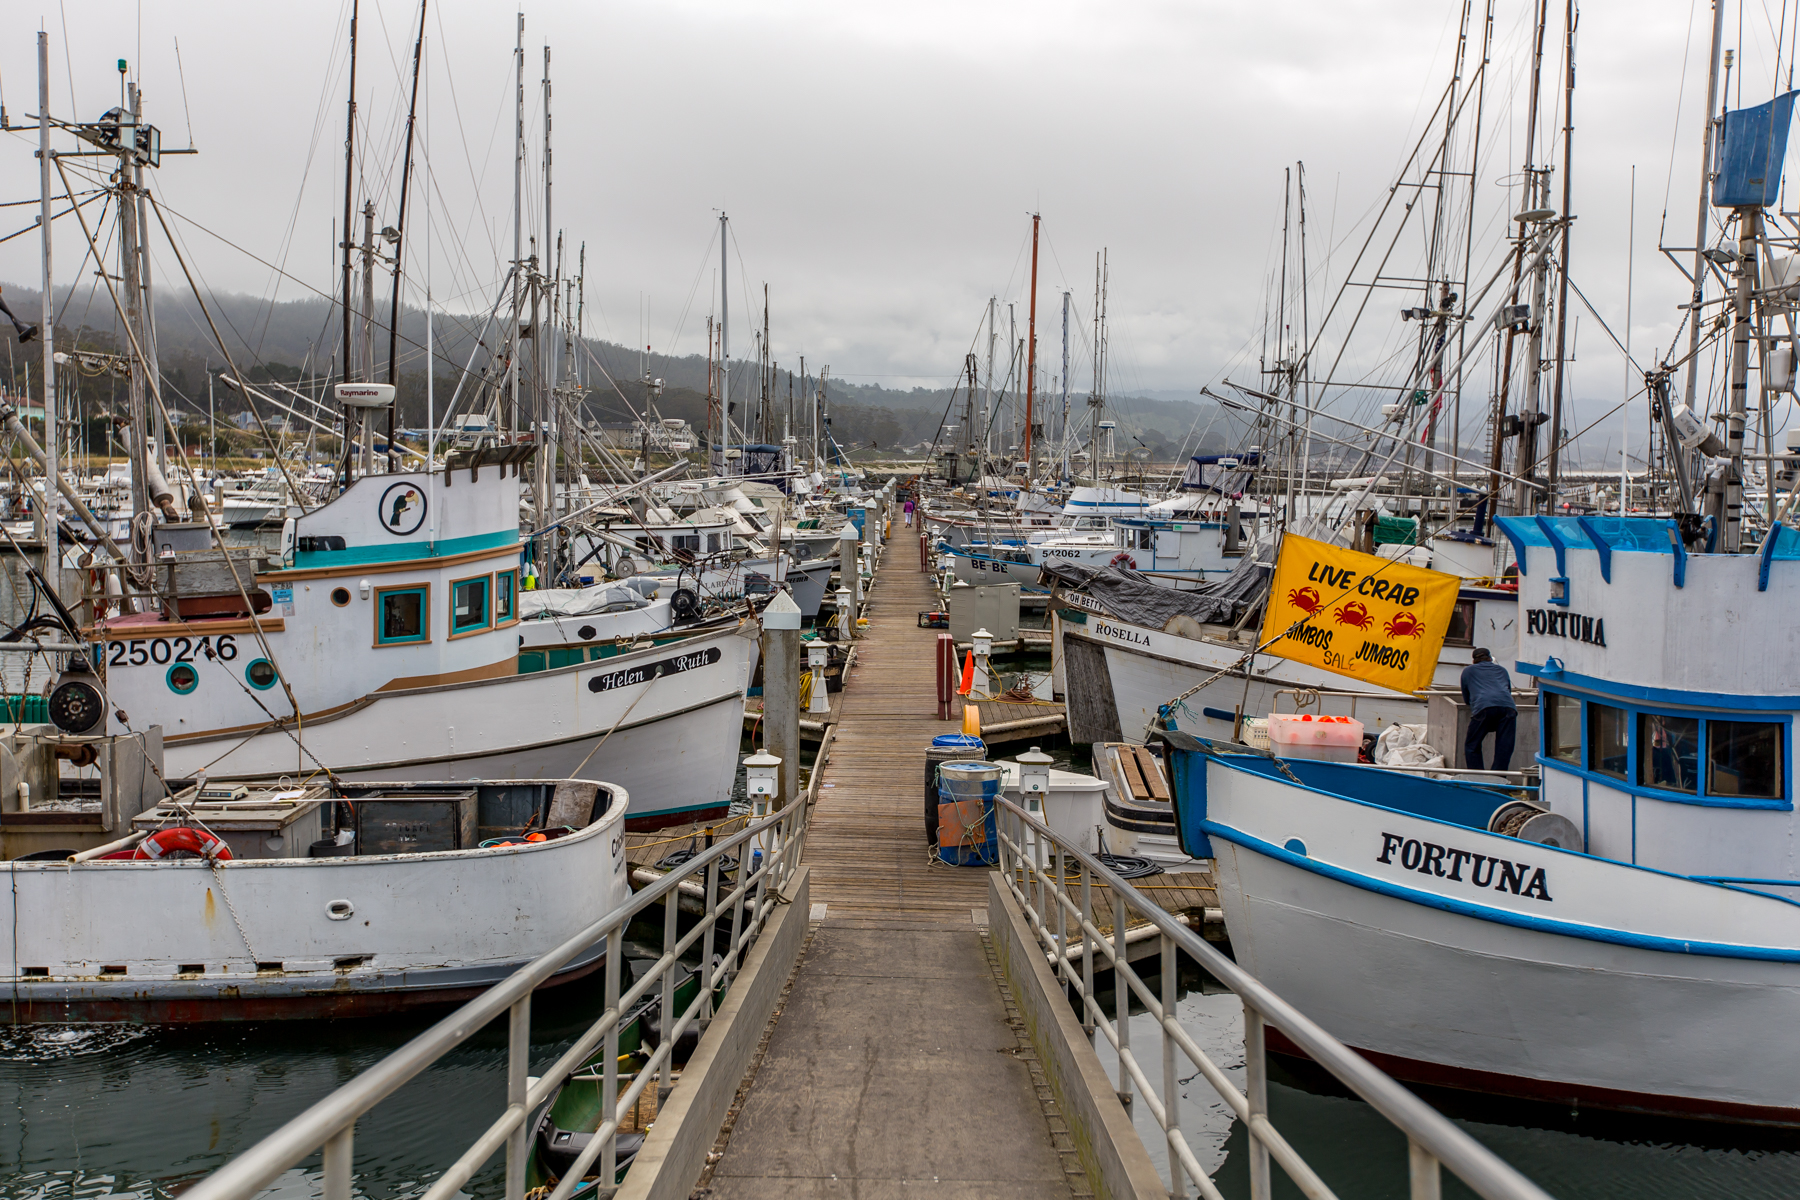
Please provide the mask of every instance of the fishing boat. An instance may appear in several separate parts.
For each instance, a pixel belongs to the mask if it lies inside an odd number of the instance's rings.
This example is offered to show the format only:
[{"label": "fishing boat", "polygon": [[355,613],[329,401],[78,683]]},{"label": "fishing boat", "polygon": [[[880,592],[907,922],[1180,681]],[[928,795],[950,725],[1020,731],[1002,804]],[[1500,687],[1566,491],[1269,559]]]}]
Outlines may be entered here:
[{"label": "fishing boat", "polygon": [[1800,1017],[1800,876],[1794,868],[1793,724],[1800,702],[1786,630],[1800,576],[1800,537],[1776,524],[1757,554],[1700,553],[1675,520],[1506,516],[1499,520],[1522,569],[1516,669],[1541,686],[1542,789],[1527,795],[1346,765],[1252,756],[1172,731],[1175,796],[1184,843],[1191,853],[1216,855],[1221,902],[1237,957],[1344,1040],[1402,1077],[1567,1103],[1782,1125],[1800,1124],[1792,1081],[1800,1062],[1784,1032]]},{"label": "fishing boat", "polygon": [[646,828],[723,813],[731,797],[744,692],[756,662],[758,625],[747,617],[683,640],[547,670],[520,672],[519,477],[506,466],[524,461],[532,446],[456,452],[442,471],[363,476],[327,503],[285,523],[279,555],[258,561],[214,548],[206,526],[157,525],[156,608],[107,614],[88,629],[99,673],[70,683],[95,692],[69,733],[128,732],[153,720],[163,727],[169,768],[175,775],[266,782],[328,770],[343,779],[415,780],[577,777],[608,781],[641,798],[632,825]]},{"label": "fishing boat", "polygon": [[[630,796],[616,785],[572,779],[341,783],[321,776],[303,786],[260,788],[171,780],[167,791],[152,738],[70,738],[42,725],[9,738],[8,766],[29,762],[39,784],[37,809],[0,812],[9,852],[50,841],[52,845],[0,861],[0,918],[12,932],[0,974],[11,996],[0,1017],[7,1022],[194,1022],[366,1016],[465,1000],[561,944],[630,897],[623,833]],[[112,770],[96,795],[45,780],[71,745],[94,749],[115,769],[134,759],[136,774]],[[603,962],[604,941],[578,955],[552,983],[580,978]]]}]

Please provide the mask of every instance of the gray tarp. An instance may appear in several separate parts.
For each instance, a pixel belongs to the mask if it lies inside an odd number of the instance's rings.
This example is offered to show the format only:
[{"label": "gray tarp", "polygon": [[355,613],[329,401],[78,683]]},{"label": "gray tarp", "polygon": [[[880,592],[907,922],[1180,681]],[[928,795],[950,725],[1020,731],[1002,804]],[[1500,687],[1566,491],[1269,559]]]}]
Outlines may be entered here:
[{"label": "gray tarp", "polygon": [[1183,614],[1203,623],[1230,624],[1242,616],[1247,606],[1260,603],[1271,568],[1271,547],[1258,545],[1226,578],[1193,590],[1176,590],[1128,568],[1111,566],[1096,568],[1073,564],[1049,563],[1041,568],[1043,577],[1063,592],[1078,592],[1096,602],[1108,616],[1155,629],[1163,629],[1172,618]]}]

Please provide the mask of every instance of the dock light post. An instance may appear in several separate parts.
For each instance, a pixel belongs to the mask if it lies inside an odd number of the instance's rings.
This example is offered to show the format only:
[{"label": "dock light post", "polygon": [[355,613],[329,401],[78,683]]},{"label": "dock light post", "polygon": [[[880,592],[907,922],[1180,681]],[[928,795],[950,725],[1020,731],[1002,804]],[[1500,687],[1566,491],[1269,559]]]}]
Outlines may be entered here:
[{"label": "dock light post", "polygon": [[808,665],[811,671],[812,685],[808,712],[812,714],[829,713],[830,707],[825,673],[829,657],[829,646],[822,641],[815,640],[807,645]]},{"label": "dock light post", "polygon": [[851,590],[846,587],[840,587],[835,594],[839,617],[839,641],[851,641],[857,636],[856,625],[856,613]]},{"label": "dock light post", "polygon": [[[1017,755],[1016,760],[1020,767],[1019,788],[1021,799],[1026,808],[1043,821],[1049,792],[1049,775],[1054,759],[1036,746],[1032,746],[1028,752]],[[1035,843],[1035,833],[1027,830],[1028,843]]]},{"label": "dock light post", "polygon": [[993,640],[992,634],[984,628],[974,632],[971,637],[974,660],[974,671],[970,695],[971,699],[991,696],[993,691],[990,662]]},{"label": "dock light post", "polygon": [[802,612],[790,595],[784,591],[774,597],[762,612],[764,667],[764,751],[772,751],[780,763],[777,807],[785,808],[798,797],[797,767],[800,747],[799,715],[800,635]]},{"label": "dock light post", "polygon": [[[745,758],[746,780],[746,794],[752,805],[752,820],[760,820],[770,815],[771,807],[779,807],[779,774],[784,760],[764,750]],[[766,841],[772,836],[766,832],[757,836],[758,852],[765,860],[774,848]]]}]

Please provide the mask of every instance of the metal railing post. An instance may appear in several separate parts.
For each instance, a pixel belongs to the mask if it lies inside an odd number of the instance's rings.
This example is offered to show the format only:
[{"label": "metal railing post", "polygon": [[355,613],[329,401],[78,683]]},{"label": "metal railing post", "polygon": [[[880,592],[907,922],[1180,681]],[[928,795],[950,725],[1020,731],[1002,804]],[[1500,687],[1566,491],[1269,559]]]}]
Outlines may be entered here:
[{"label": "metal railing post", "polygon": [[[602,1071],[601,1116],[603,1122],[616,1116],[619,1092],[619,1028],[624,1014],[620,1011],[621,977],[624,943],[624,922],[608,932],[607,955],[604,970],[604,1011],[613,1012],[618,1016],[605,1034]],[[616,1136],[607,1139],[601,1153],[599,1176],[609,1186],[616,1177]]]},{"label": "metal railing post", "polygon": [[[1267,1068],[1265,1031],[1262,1015],[1246,1001],[1243,1009],[1246,1076],[1247,1124],[1254,1124],[1258,1117],[1267,1120]],[[1269,1150],[1253,1130],[1248,1139],[1251,1200],[1270,1200],[1271,1193]]]},{"label": "metal railing post", "polygon": [[1036,836],[1033,840],[1034,852],[1033,856],[1036,881],[1035,899],[1036,921],[1042,936],[1047,938],[1050,932],[1047,917],[1046,899],[1047,889],[1048,848],[1044,839]]},{"label": "metal railing post", "polygon": [[1081,864],[1082,877],[1081,888],[1081,918],[1083,927],[1082,942],[1082,984],[1083,990],[1082,1025],[1092,1043],[1096,1035],[1096,1018],[1097,1008],[1094,1002],[1093,955],[1094,948],[1086,930],[1095,925],[1092,901],[1092,876],[1085,863]]},{"label": "metal railing post", "polygon": [[1178,1157],[1181,1137],[1179,1119],[1180,1083],[1176,1060],[1176,1043],[1168,1025],[1175,1020],[1177,999],[1177,970],[1176,947],[1174,940],[1165,933],[1160,938],[1161,973],[1159,1003],[1161,1020],[1160,1027],[1163,1068],[1163,1092],[1164,1126],[1170,1172],[1170,1195],[1175,1200],[1186,1196],[1186,1178]]},{"label": "metal railing post", "polygon": [[[527,993],[513,1004],[509,1011],[507,1096],[508,1108],[515,1106],[523,1110],[527,1103],[529,1064],[530,1008],[531,994]],[[522,1118],[517,1128],[508,1136],[506,1145],[505,1188],[506,1200],[523,1200],[530,1131]]]},{"label": "metal railing post", "polygon": [[703,1023],[709,1021],[713,1014],[713,994],[716,983],[712,978],[712,959],[714,955],[714,937],[717,924],[717,904],[719,880],[718,860],[714,859],[707,867],[704,903],[706,926],[702,941],[701,977],[704,994],[699,1014]]},{"label": "metal railing post", "polygon": [[1416,1141],[1409,1139],[1410,1200],[1441,1200],[1441,1177],[1438,1161]]},{"label": "metal railing post", "polygon": [[1129,1105],[1132,1097],[1132,1082],[1125,1060],[1130,1044],[1130,988],[1119,966],[1128,962],[1125,935],[1127,911],[1124,896],[1115,890],[1113,894],[1113,931],[1115,1011],[1114,1015],[1119,1063],[1118,1093],[1122,1102]]},{"label": "metal railing post", "polygon": [[[672,1043],[675,1037],[676,1010],[675,1005],[675,963],[667,963],[662,972],[660,1022],[663,1039]],[[671,892],[664,896],[665,915],[662,954],[665,961],[674,958],[679,937],[679,892]],[[657,1098],[658,1107],[673,1088],[673,1067],[674,1055],[672,1051],[665,1057],[661,1070],[661,1082]],[[766,856],[763,864],[765,881],[770,865]]]},{"label": "metal railing post", "polygon": [[1055,874],[1051,884],[1051,893],[1057,916],[1057,980],[1066,990],[1070,966],[1067,956],[1067,935],[1066,906],[1062,903],[1065,887],[1065,858],[1060,844],[1055,847]]},{"label": "metal railing post", "polygon": [[323,1151],[323,1200],[351,1200],[354,1123],[324,1142]]},{"label": "metal railing post", "polygon": [[736,871],[736,883],[731,890],[739,894],[732,904],[731,923],[731,932],[725,966],[725,979],[728,984],[734,979],[739,968],[738,945],[742,930],[743,913],[745,904],[752,894],[746,882],[749,876],[751,842],[745,841],[739,847]]}]

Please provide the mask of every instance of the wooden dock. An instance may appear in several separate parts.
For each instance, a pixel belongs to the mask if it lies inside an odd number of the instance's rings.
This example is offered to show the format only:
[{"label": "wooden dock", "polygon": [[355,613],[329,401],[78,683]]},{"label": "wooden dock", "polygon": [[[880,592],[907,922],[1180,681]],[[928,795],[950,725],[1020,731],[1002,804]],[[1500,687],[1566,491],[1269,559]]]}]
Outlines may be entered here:
[{"label": "wooden dock", "polygon": [[820,772],[804,860],[811,870],[812,934],[717,1160],[702,1179],[702,1190],[718,1200],[837,1195],[893,1196],[905,1191],[948,1197],[1060,1198],[1089,1194],[1079,1155],[998,975],[986,934],[990,870],[944,865],[930,853],[922,825],[925,753],[933,736],[960,730],[960,719],[936,720],[935,631],[918,627],[915,613],[928,605],[930,579],[897,541],[880,570],[869,600],[867,632],[834,706],[835,723]]}]

